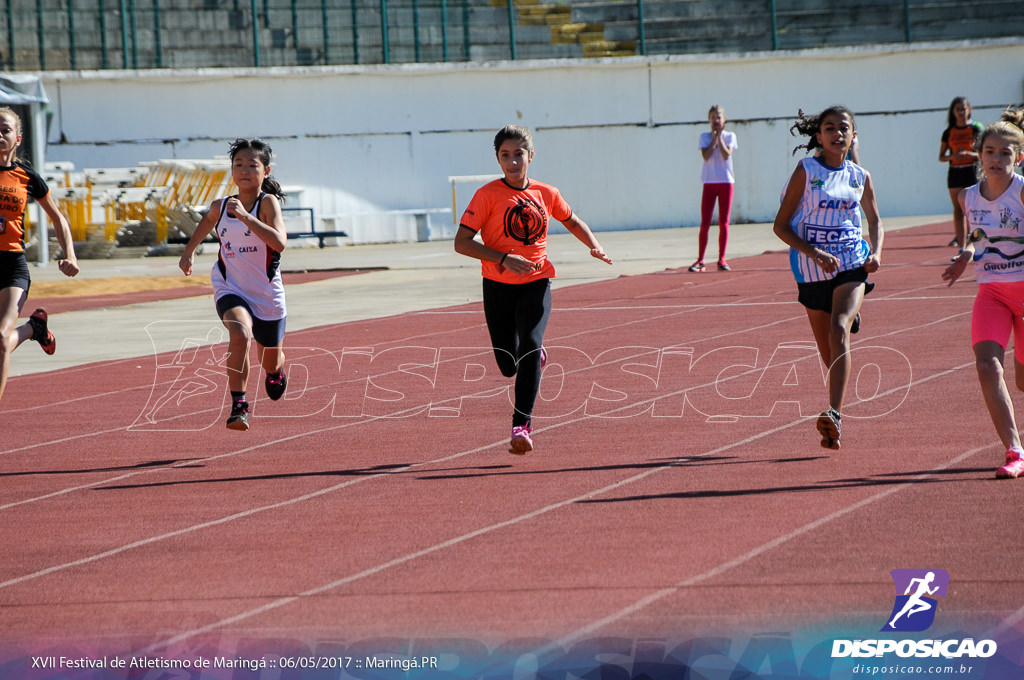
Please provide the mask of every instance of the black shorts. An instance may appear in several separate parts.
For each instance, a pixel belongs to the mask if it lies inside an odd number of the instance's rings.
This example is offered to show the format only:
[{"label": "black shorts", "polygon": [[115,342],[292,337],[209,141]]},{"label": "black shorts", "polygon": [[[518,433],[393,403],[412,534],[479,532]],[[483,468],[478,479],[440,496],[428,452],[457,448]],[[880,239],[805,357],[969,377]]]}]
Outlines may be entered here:
[{"label": "black shorts", "polygon": [[257,343],[264,347],[278,347],[282,345],[285,332],[286,318],[270,321],[260,319],[254,314],[246,301],[238,295],[228,294],[216,299],[216,307],[218,314],[222,320],[228,310],[238,307],[245,308],[252,320],[252,334]]},{"label": "black shorts", "polygon": [[874,284],[867,281],[867,274],[866,269],[862,266],[855,269],[841,272],[832,279],[825,281],[818,282],[798,283],[798,302],[808,309],[832,313],[833,290],[840,285],[852,282],[861,282],[865,284],[864,294],[867,295],[874,288]]},{"label": "black shorts", "polygon": [[972,164],[967,166],[956,166],[950,165],[947,175],[947,187],[951,189],[956,188],[966,188],[978,183],[978,178],[976,170],[976,166]]},{"label": "black shorts", "polygon": [[16,287],[28,291],[31,284],[28,264],[24,252],[20,251],[0,251],[0,289],[11,287]]}]

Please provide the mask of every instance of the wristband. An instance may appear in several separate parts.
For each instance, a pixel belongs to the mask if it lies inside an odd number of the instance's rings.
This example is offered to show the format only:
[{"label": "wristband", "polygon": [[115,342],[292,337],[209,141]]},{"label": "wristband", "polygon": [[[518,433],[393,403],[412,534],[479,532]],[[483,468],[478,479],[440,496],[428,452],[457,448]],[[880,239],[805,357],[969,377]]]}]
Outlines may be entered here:
[{"label": "wristband", "polygon": [[508,253],[504,253],[502,257],[498,262],[499,266],[502,266],[504,262],[508,255]]}]

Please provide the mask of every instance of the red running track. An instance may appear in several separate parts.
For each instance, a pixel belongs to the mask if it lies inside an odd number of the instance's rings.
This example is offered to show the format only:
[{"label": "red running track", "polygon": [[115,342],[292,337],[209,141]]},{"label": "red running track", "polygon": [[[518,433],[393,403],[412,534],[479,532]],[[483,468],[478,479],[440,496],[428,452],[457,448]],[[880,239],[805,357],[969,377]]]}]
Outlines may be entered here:
[{"label": "red running track", "polygon": [[[942,246],[947,224],[892,233],[855,342],[855,370],[839,453],[820,448],[813,417],[826,405],[822,370],[782,252],[736,261],[732,273],[671,271],[559,289],[546,340],[550,358],[535,416],[536,451],[519,458],[505,453],[510,417],[507,383],[493,365],[479,304],[298,331],[288,336],[291,385],[284,401],[270,402],[257,391],[249,433],[226,431],[225,381],[217,350],[181,351],[11,379],[1,410],[6,426],[0,453],[0,507],[5,545],[0,562],[0,641],[33,649],[72,644],[79,648],[150,651],[249,639],[312,641],[390,637],[471,638],[487,645],[524,637],[568,643],[597,636],[701,636],[846,626],[875,636],[893,606],[892,568],[942,568],[952,579],[940,613],[949,630],[1020,630],[1024,609],[1020,510],[1024,482],[994,480],[1002,452],[982,403],[969,346],[969,316],[976,285],[970,277],[950,289],[939,280],[950,251]],[[206,330],[180,327],[164,337],[168,351]]]}]

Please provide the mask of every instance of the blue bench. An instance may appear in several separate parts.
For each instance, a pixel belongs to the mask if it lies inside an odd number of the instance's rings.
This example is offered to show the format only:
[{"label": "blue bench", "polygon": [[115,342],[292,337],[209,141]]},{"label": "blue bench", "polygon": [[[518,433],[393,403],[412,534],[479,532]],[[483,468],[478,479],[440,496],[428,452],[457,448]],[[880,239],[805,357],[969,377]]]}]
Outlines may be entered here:
[{"label": "blue bench", "polygon": [[308,213],[308,222],[304,221],[301,229],[294,231],[288,229],[287,237],[289,240],[303,238],[317,238],[321,249],[325,247],[324,239],[335,237],[348,237],[347,233],[343,231],[321,231],[316,228],[316,222],[312,208],[298,208],[281,208],[286,218],[286,227],[289,227],[288,213]]},{"label": "blue bench", "polygon": [[[288,229],[287,236],[288,240],[304,238],[316,238],[321,249],[325,247],[325,239],[335,237],[349,237],[345,231],[321,231],[316,228],[313,208],[308,208],[298,207],[294,208],[281,208],[286,220],[286,229],[295,220],[289,220],[289,213],[299,213],[308,214],[308,221],[302,220],[301,228],[294,230]],[[167,244],[185,244],[189,242],[189,237],[168,237]],[[218,243],[217,239],[211,235],[204,239],[201,243]]]}]

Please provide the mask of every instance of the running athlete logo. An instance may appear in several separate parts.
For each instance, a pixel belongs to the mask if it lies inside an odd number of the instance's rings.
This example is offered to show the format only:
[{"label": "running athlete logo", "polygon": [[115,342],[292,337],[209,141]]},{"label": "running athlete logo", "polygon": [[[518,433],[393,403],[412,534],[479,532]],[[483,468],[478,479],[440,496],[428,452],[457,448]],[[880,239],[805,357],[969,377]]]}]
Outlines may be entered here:
[{"label": "running athlete logo", "polygon": [[949,582],[949,574],[943,569],[895,569],[890,572],[897,593],[892,612],[882,631],[901,631],[906,632],[923,631],[929,628],[933,623],[937,607],[936,597],[945,597]]},{"label": "running athlete logo", "polygon": [[517,197],[515,205],[507,209],[504,216],[504,235],[521,242],[528,247],[538,241],[545,233],[547,224],[547,216],[542,206],[526,197]]}]

